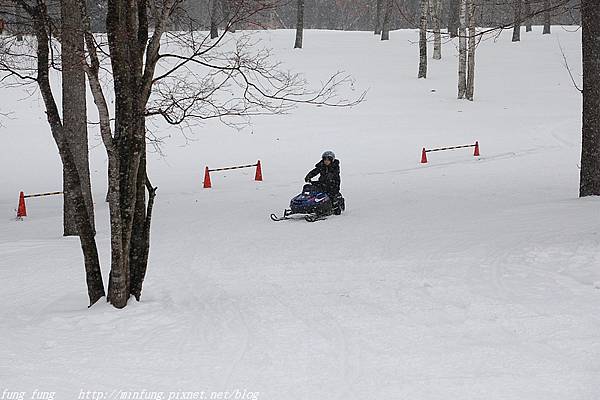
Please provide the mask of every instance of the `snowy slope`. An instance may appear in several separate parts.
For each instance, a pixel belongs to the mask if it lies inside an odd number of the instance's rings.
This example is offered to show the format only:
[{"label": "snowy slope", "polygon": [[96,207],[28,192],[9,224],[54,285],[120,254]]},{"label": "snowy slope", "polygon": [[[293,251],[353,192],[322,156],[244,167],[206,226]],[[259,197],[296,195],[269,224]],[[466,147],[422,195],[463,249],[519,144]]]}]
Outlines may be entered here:
[{"label": "snowy slope", "polygon": [[[580,70],[580,34],[558,28],[548,37],[537,28],[516,45],[506,36],[482,42],[478,54],[476,102],[456,101],[456,50],[452,42],[444,44],[444,60],[430,63],[429,80],[417,80],[416,31],[393,32],[391,42],[381,43],[371,33],[307,31],[304,51],[292,51],[292,31],[262,32],[263,41],[289,66],[318,82],[341,68],[356,77],[356,93],[369,88],[368,101],[352,109],[301,108],[289,116],[253,119],[253,125],[238,132],[211,122],[184,136],[177,130],[159,130],[165,138],[164,157],[153,155],[149,168],[153,183],[158,186],[150,264],[142,301],[119,312],[102,303],[86,310],[85,282],[78,240],[61,236],[61,198],[30,199],[26,221],[13,221],[18,191],[34,192],[60,189],[60,164],[36,93],[30,97],[20,88],[0,90],[1,109],[15,111],[0,130],[0,305],[0,391],[57,391],[56,398],[71,400],[87,389],[115,399],[121,390],[173,392],[246,390],[261,399],[573,399],[597,399],[600,392],[600,216],[598,199],[577,199],[581,99],[563,65],[559,39],[576,76]],[[325,148],[335,150],[342,163],[342,188],[349,209],[345,215],[314,224],[292,221],[273,224],[267,215],[282,210],[301,187],[303,177]],[[106,156],[95,132],[91,152],[99,245],[105,262],[109,251],[107,209],[104,203]],[[212,174],[213,190],[200,188],[204,166],[219,167],[262,160],[265,182],[255,183],[252,170]],[[420,148],[469,143],[480,141],[482,157],[474,159],[470,149],[430,154],[428,165],[420,165]]]}]

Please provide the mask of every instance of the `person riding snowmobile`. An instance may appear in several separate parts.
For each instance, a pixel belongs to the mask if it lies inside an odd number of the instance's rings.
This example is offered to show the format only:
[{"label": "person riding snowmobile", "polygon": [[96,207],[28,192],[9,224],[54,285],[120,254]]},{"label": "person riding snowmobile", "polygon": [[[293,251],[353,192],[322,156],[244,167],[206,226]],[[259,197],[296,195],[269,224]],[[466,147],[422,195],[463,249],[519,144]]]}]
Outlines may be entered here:
[{"label": "person riding snowmobile", "polygon": [[315,165],[315,168],[306,175],[305,180],[308,184],[311,180],[319,174],[319,178],[315,185],[325,192],[326,192],[333,202],[334,213],[337,214],[341,213],[340,206],[340,202],[343,201],[340,192],[341,179],[340,176],[340,163],[332,151],[327,151],[322,154],[322,160]]}]

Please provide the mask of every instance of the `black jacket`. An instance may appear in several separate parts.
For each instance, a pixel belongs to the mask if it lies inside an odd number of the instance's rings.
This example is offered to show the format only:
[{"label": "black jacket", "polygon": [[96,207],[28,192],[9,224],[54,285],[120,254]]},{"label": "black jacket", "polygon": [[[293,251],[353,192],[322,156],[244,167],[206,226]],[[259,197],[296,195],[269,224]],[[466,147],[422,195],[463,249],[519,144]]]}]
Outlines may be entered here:
[{"label": "black jacket", "polygon": [[305,180],[310,180],[320,174],[318,181],[321,188],[331,195],[335,195],[339,193],[341,181],[340,174],[340,165],[339,160],[336,159],[327,167],[322,160],[316,164],[314,169],[309,172],[305,178]]}]

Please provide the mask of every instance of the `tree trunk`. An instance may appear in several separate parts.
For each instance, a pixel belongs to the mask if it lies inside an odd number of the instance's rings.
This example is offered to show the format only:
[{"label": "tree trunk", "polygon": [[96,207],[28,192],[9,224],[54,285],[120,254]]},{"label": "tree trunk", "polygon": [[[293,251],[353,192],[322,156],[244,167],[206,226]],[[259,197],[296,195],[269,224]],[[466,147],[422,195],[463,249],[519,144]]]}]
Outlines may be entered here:
[{"label": "tree trunk", "polygon": [[381,38],[382,41],[387,41],[390,37],[389,32],[390,34],[390,22],[392,10],[393,2],[395,0],[387,0],[386,3],[385,11],[384,16],[382,27]]},{"label": "tree trunk", "polygon": [[[153,78],[159,57],[160,40],[166,28],[169,16],[176,4],[176,0],[163,0],[162,18],[154,23],[152,36],[148,41],[149,23],[144,1],[139,2],[140,7],[134,7],[120,0],[108,0],[107,34],[114,80],[115,106],[115,124],[114,141],[109,137],[104,139],[109,157],[109,204],[111,219],[111,240],[112,258],[108,292],[108,301],[117,308],[124,308],[132,293],[138,300],[148,261],[151,202],[146,208],[146,146],[145,111],[152,89]],[[154,200],[154,189],[150,198]]]},{"label": "tree trunk", "polygon": [[466,94],[466,88],[467,84],[466,80],[467,66],[467,34],[466,29],[467,23],[466,19],[467,11],[467,0],[460,0],[460,13],[459,44],[459,57],[458,80],[458,98],[461,99],[465,98]]},{"label": "tree trunk", "polygon": [[381,19],[382,15],[383,0],[376,0],[376,6],[375,25],[374,34],[376,35],[380,35],[382,30],[381,27],[382,23]]},{"label": "tree trunk", "polygon": [[223,19],[225,24],[225,28],[228,32],[235,33],[236,29],[235,25],[235,21],[233,21],[235,14],[235,12],[232,12],[232,0],[222,0],[221,4],[222,8]]},{"label": "tree trunk", "polygon": [[219,19],[218,11],[219,9],[219,0],[211,0],[210,23],[210,35],[211,39],[216,39],[219,35],[218,31]]},{"label": "tree trunk", "polygon": [[442,58],[441,39],[441,0],[432,0],[433,2],[431,9],[432,9],[432,13],[434,29],[434,46],[433,59],[438,60]]},{"label": "tree trunk", "polygon": [[45,3],[40,1],[37,6],[32,9],[33,28],[37,41],[37,82],[45,105],[47,119],[50,126],[52,135],[57,146],[65,171],[72,172],[67,178],[67,201],[75,205],[74,214],[84,259],[89,300],[91,306],[105,295],[97,248],[94,236],[94,232],[85,202],[74,156],[65,135],[64,129],[51,87],[49,75],[50,66],[49,59],[50,52],[49,43],[49,34],[46,28],[47,11],[45,7]]},{"label": "tree trunk", "polygon": [[600,195],[600,78],[600,30],[600,3],[596,0],[581,0],[583,81],[583,115],[580,183],[580,196]]},{"label": "tree trunk", "polygon": [[302,48],[303,44],[304,17],[304,0],[297,0],[297,12],[296,35],[294,48]]},{"label": "tree trunk", "polygon": [[419,47],[419,55],[420,53],[419,61],[418,78],[427,78],[427,20],[428,0],[420,0],[420,18]]},{"label": "tree trunk", "polygon": [[524,2],[524,15],[526,28],[526,32],[531,32],[532,30],[531,15],[531,6],[530,1],[532,0],[523,0]]},{"label": "tree trunk", "polygon": [[82,61],[84,57],[84,50],[83,33],[77,0],[61,0],[61,35],[62,85],[63,125],[65,137],[73,154],[76,167],[76,171],[65,171],[63,165],[63,192],[65,193],[63,207],[63,218],[64,236],[73,236],[78,235],[77,226],[75,219],[75,205],[70,201],[74,196],[69,195],[68,191],[71,186],[67,182],[74,173],[79,173],[81,188],[92,227],[94,231],[94,210],[91,190],[89,166],[86,97],[86,90],[85,73],[82,67]]},{"label": "tree trunk", "polygon": [[551,9],[550,11],[551,5],[551,0],[544,0],[544,10],[545,8],[544,15],[544,21],[543,34],[550,34],[551,32]]},{"label": "tree trunk", "polygon": [[521,7],[522,9],[522,0],[514,0],[514,19],[513,26],[514,24],[513,31],[512,42],[516,42],[520,41],[520,35],[522,16]]},{"label": "tree trunk", "polygon": [[448,32],[451,38],[458,36],[458,31],[460,23],[459,17],[460,13],[460,4],[459,0],[448,0]]},{"label": "tree trunk", "polygon": [[23,21],[21,15],[22,15],[22,11],[20,6],[19,6],[16,2],[14,6],[15,10],[14,20],[13,22],[14,26],[14,30],[16,37],[17,41],[23,41]]},{"label": "tree trunk", "polygon": [[469,28],[468,51],[468,62],[467,79],[466,100],[474,101],[475,56],[476,48],[476,37],[475,4],[475,0],[468,0],[468,8]]}]

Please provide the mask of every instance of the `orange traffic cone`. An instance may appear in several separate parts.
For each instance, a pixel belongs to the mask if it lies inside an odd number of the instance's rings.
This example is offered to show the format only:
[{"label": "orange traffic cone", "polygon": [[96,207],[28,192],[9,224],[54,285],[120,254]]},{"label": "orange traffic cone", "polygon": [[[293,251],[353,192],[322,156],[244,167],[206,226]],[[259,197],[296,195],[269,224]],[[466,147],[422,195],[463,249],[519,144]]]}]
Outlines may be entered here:
[{"label": "orange traffic cone", "polygon": [[480,156],[479,145],[477,140],[475,144],[474,156]]},{"label": "orange traffic cone", "polygon": [[428,162],[426,154],[426,149],[424,148],[423,147],[422,152],[421,163],[426,163]]},{"label": "orange traffic cone", "polygon": [[261,162],[262,161],[258,160],[256,167],[255,181],[263,181],[262,173]]},{"label": "orange traffic cone", "polygon": [[203,186],[205,188],[210,188],[212,187],[211,183],[210,172],[208,167],[205,167],[205,172]]},{"label": "orange traffic cone", "polygon": [[27,216],[25,201],[24,193],[21,190],[19,197],[19,203],[17,213],[17,218],[19,218]]}]

